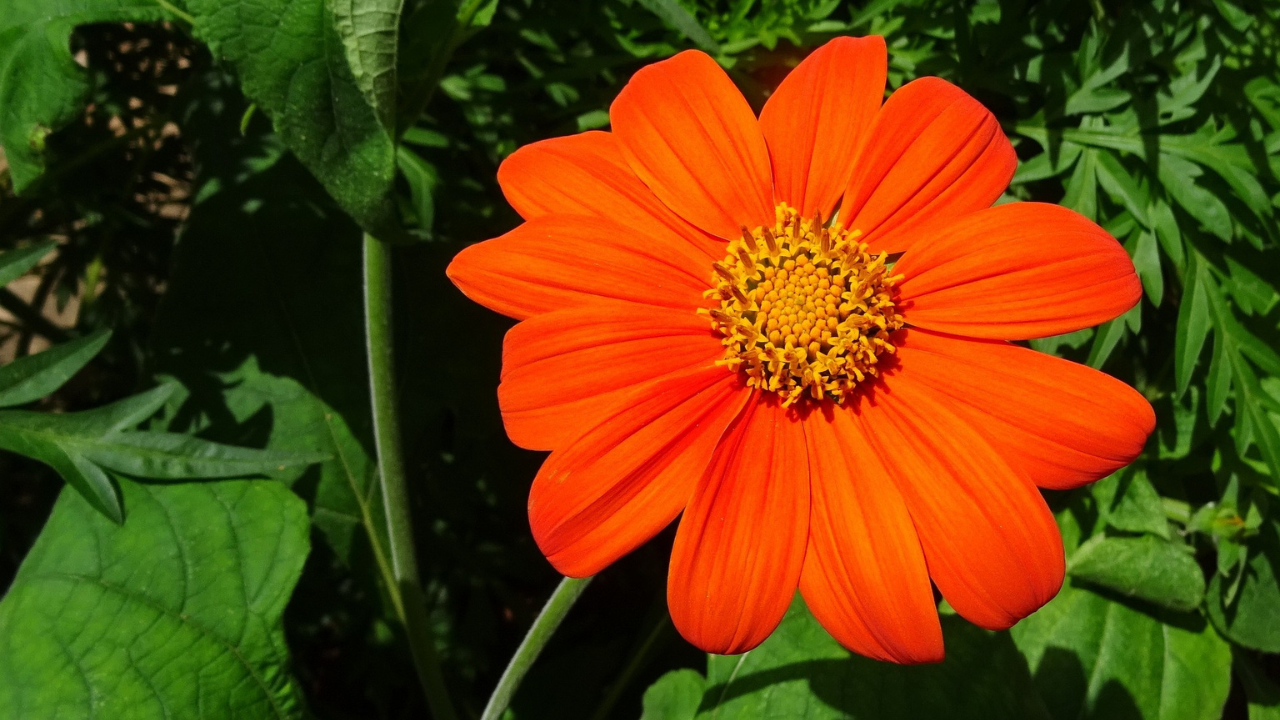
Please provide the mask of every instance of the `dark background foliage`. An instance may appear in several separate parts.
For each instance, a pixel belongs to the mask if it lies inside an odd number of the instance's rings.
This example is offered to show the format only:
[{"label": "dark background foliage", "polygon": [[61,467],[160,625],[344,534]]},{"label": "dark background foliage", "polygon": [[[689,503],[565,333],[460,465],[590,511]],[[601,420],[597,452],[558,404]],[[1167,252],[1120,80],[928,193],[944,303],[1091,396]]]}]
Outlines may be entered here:
[{"label": "dark background foliage", "polygon": [[[756,108],[809,49],[838,34],[885,34],[890,48],[890,89],[926,74],[962,85],[997,114],[1022,164],[1005,200],[1057,201],[1099,221],[1131,251],[1147,295],[1138,309],[1102,327],[1031,344],[1110,372],[1139,388],[1157,408],[1159,429],[1135,467],[1082,491],[1051,494],[1068,546],[1070,578],[1061,598],[1009,633],[989,634],[946,615],[949,661],[934,668],[894,668],[847,656],[796,605],[774,638],[745,658],[707,658],[677,636],[665,612],[668,532],[597,577],[535,667],[513,704],[514,718],[632,718],[643,717],[963,717],[1280,718],[1280,515],[1280,295],[1276,209],[1280,204],[1280,6],[1260,0],[978,2],[793,0],[512,0],[463,4],[465,23],[446,0],[408,1],[399,28],[398,84],[388,89],[331,76],[308,97],[373,97],[366,115],[397,106],[404,141],[395,148],[385,123],[295,102],[281,94],[280,65],[307,60],[310,44],[259,53],[212,3],[87,3],[79,14],[34,0],[0,0],[15,6],[0,26],[0,92],[0,138],[10,159],[0,198],[0,248],[19,249],[53,238],[58,249],[1,294],[0,352],[6,360],[111,328],[103,353],[33,409],[59,413],[98,407],[169,380],[177,386],[149,427],[257,449],[326,452],[328,461],[280,475],[309,510],[311,550],[280,561],[296,580],[278,641],[263,635],[263,664],[284,674],[270,690],[277,716],[422,718],[427,713],[378,563],[386,547],[373,468],[360,287],[360,225],[400,237],[395,275],[399,386],[420,560],[445,677],[463,716],[477,716],[512,650],[559,579],[531,543],[524,503],[541,455],[516,449],[503,435],[495,397],[505,320],[464,300],[442,273],[460,247],[505,232],[518,222],[494,181],[498,163],[521,144],[608,125],[607,106],[635,69],[691,46],[715,54]],[[0,669],[34,662],[14,649],[42,591],[31,579],[92,526],[70,491],[56,472],[31,459],[0,453],[0,587],[14,586],[0,608]],[[69,105],[21,94],[27,84],[71,82],[34,71],[58,59],[32,42],[62,30],[77,69],[55,64],[84,87]],[[202,498],[112,467],[130,513],[156,491],[159,504],[196,518]],[[308,134],[329,117],[363,142],[341,159],[320,153]],[[105,526],[96,543],[164,550]],[[50,707],[34,695],[6,703],[0,687],[0,712]],[[459,39],[435,90],[431,59]],[[270,18],[288,2],[237,3]],[[210,483],[220,501],[238,485]]]}]

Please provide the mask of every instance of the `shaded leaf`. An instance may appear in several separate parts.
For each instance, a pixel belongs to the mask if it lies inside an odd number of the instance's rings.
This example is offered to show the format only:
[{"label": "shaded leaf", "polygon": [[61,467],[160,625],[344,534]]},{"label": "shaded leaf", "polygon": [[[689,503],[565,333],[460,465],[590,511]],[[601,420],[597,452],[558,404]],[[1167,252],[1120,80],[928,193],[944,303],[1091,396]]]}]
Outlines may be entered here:
[{"label": "shaded leaf", "polygon": [[92,23],[162,20],[167,15],[154,0],[8,0],[0,14],[0,146],[4,147],[15,190],[20,193],[31,185],[45,170],[44,149],[46,136],[75,120],[92,88],[87,71],[75,62],[71,54],[70,35],[77,25]]},{"label": "shaded leaf", "polygon": [[[57,246],[56,241],[46,240],[21,249],[11,250],[0,255],[0,286],[5,286],[23,275],[37,264]],[[1,118],[4,111],[0,111]],[[0,135],[0,141],[4,137]]]},{"label": "shaded leaf", "polygon": [[386,111],[369,103],[371,97],[380,102],[388,99],[388,62],[394,67],[394,53],[388,45],[395,40],[396,17],[379,4],[365,14],[349,2],[332,9],[324,0],[188,0],[187,9],[195,17],[194,30],[215,55],[235,68],[245,94],[271,118],[282,139],[351,216],[374,233],[391,234],[396,226],[390,194],[395,172],[395,153],[391,130],[383,120]]},{"label": "shaded leaf", "polygon": [[1177,395],[1182,395],[1188,387],[1198,359],[1211,326],[1207,279],[1203,261],[1194,254],[1189,258],[1184,279],[1184,294],[1180,305],[1176,329],[1174,359]]},{"label": "shaded leaf", "polygon": [[1227,579],[1216,573],[1210,582],[1206,602],[1209,616],[1220,631],[1228,638],[1244,646],[1268,652],[1280,652],[1280,579],[1277,574],[1280,563],[1280,536],[1275,522],[1267,522],[1262,526],[1260,534],[1247,543],[1248,552],[1239,587],[1231,601],[1225,596]]},{"label": "shaded leaf", "polygon": [[0,368],[0,407],[10,407],[35,401],[58,389],[99,353],[111,337],[111,330],[102,329],[92,334],[54,347],[38,354],[20,358]]}]

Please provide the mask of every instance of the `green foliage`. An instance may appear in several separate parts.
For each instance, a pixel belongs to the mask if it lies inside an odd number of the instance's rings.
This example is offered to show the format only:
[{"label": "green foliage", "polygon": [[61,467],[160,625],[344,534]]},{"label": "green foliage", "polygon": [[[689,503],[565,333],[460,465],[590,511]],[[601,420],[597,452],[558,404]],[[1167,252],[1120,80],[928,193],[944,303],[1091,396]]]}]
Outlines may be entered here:
[{"label": "green foliage", "polygon": [[1160,613],[1109,599],[1068,585],[1052,602],[1010,631],[1034,676],[1036,689],[1054,719],[1139,717],[1166,720],[1210,720],[1220,717],[1229,688],[1232,654],[1229,646],[1198,615]]},{"label": "green foliage", "polygon": [[302,700],[290,678],[281,616],[308,553],[308,528],[304,504],[279,484],[239,481],[157,486],[120,481],[130,518],[122,527],[104,519],[77,494],[64,491],[46,527],[0,606],[0,666],[6,681],[0,696],[0,717],[36,720],[72,717],[170,718],[175,717],[302,718]]},{"label": "green foliage", "polygon": [[[399,622],[406,604],[393,578],[372,446],[359,269],[361,229],[408,243],[396,249],[399,387],[427,602],[449,686],[465,715],[477,714],[511,650],[556,580],[528,538],[526,487],[540,459],[506,442],[493,396],[506,322],[463,302],[442,272],[460,246],[507,231],[517,221],[494,182],[497,165],[520,144],[608,125],[608,105],[635,68],[693,46],[714,54],[757,109],[805,52],[836,35],[884,34],[890,49],[890,89],[927,74],[949,78],[990,106],[1017,147],[1020,165],[1005,200],[1057,201],[1097,220],[1129,250],[1145,291],[1139,307],[1105,325],[1030,345],[1101,369],[1135,386],[1157,407],[1158,431],[1135,466],[1087,488],[1049,495],[1062,524],[1071,576],[1060,597],[1007,633],[985,633],[946,612],[947,662],[917,669],[880,665],[842,651],[797,602],[776,634],[748,656],[702,660],[661,625],[665,548],[645,547],[594,583],[513,703],[515,718],[877,717],[1217,718],[1227,711],[1278,717],[1280,440],[1280,179],[1280,9],[1263,0],[965,0],[511,0],[144,0],[12,0],[0,16],[0,140],[9,166],[0,208],[0,280],[39,277],[35,299],[0,290],[0,305],[13,315],[17,360],[0,368],[0,408],[0,430],[0,445],[48,464],[71,484],[32,552],[26,490],[0,501],[0,559],[25,565],[0,608],[0,677],[20,677],[17,694],[0,689],[0,718],[85,714],[85,691],[108,699],[97,717],[145,716],[158,700],[175,716],[191,716],[190,692],[243,718],[298,716],[305,701],[318,718],[424,716]],[[307,514],[316,543],[287,616],[288,657],[280,617],[306,552]],[[81,307],[73,328],[43,318],[45,303]],[[122,603],[99,579],[151,594],[152,604]],[[64,645],[90,670],[88,690],[64,658]],[[59,585],[45,576],[74,570],[96,580]],[[256,481],[177,483],[173,480],[260,475]],[[4,489],[32,486],[21,473],[6,474]],[[53,615],[64,606],[86,614],[80,623]],[[31,355],[32,338],[49,339],[52,348]],[[190,569],[188,591],[168,581]],[[242,637],[235,618],[256,622]]]},{"label": "green foliage", "polygon": [[0,142],[5,149],[15,187],[20,191],[31,184],[44,170],[43,152],[48,134],[66,125],[76,118],[92,87],[86,73],[75,63],[70,50],[70,35],[77,26],[92,23],[162,20],[167,14],[154,0],[9,0],[0,16],[0,126]]}]

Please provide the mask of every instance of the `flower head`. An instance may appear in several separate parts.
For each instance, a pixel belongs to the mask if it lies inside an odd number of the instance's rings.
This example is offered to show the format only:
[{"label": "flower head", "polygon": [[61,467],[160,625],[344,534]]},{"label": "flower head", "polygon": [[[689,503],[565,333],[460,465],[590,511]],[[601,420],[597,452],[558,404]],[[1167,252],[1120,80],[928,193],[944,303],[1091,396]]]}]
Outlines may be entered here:
[{"label": "flower head", "polygon": [[667,598],[675,625],[688,640],[709,652],[742,653],[767,638],[798,588],[818,621],[845,646],[864,655],[903,663],[941,660],[943,644],[930,580],[963,617],[985,628],[1005,629],[1055,596],[1065,574],[1061,538],[1038,488],[1071,488],[1100,478],[1134,460],[1155,425],[1151,407],[1139,393],[1107,375],[1008,342],[1075,331],[1116,317],[1139,301],[1141,286],[1125,250],[1099,226],[1067,209],[1036,203],[994,204],[1017,166],[1014,151],[991,114],[962,90],[933,77],[900,87],[883,105],[887,58],[881,37],[835,39],[806,58],[771,96],[758,119],[722,70],[704,53],[688,51],[638,71],[611,106],[612,129],[534,143],[512,154],[498,171],[502,189],[526,223],[504,236],[465,249],[448,274],[471,299],[522,321],[507,335],[499,399],[508,433],[522,447],[552,451],[533,483],[528,509],[536,542],[554,566],[569,576],[591,576],[680,518],[670,566]]}]

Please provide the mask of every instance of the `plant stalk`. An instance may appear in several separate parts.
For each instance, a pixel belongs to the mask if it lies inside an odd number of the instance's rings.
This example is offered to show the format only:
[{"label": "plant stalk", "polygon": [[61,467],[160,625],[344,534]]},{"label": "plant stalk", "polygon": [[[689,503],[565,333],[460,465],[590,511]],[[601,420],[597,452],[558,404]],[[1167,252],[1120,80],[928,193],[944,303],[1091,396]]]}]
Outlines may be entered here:
[{"label": "plant stalk", "polygon": [[507,707],[526,674],[570,609],[585,589],[591,578],[576,579],[567,577],[562,580],[537,617],[511,659],[493,692],[479,720],[498,720]]},{"label": "plant stalk", "polygon": [[435,720],[456,720],[457,716],[444,683],[430,628],[415,555],[413,529],[402,454],[394,369],[391,278],[391,246],[366,233],[363,238],[364,254],[364,290],[367,352],[375,443],[381,488],[384,503],[393,574],[403,600],[403,622],[420,682]]}]

